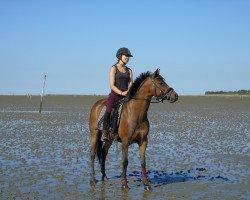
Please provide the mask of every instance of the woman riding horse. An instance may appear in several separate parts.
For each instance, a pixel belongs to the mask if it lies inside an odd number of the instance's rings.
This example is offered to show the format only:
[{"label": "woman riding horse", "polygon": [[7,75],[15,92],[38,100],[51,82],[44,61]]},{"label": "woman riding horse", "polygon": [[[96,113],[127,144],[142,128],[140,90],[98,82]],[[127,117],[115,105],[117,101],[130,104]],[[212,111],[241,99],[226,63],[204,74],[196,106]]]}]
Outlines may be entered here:
[{"label": "woman riding horse", "polygon": [[129,57],[133,57],[131,54],[129,49],[124,47],[117,50],[116,56],[118,60],[116,64],[111,67],[109,79],[111,91],[107,100],[106,107],[106,111],[104,115],[103,123],[102,140],[103,141],[109,140],[108,139],[108,129],[110,120],[110,116],[112,109],[116,102],[123,98],[125,96],[126,96],[129,90],[132,85],[132,70],[125,65],[129,62]]},{"label": "woman riding horse", "polygon": [[[146,173],[146,167],[145,152],[148,142],[149,123],[147,114],[153,95],[159,103],[165,100],[168,100],[172,103],[178,100],[178,95],[172,88],[167,85],[164,79],[160,74],[158,68],[153,74],[149,72],[143,73],[138,77],[136,79],[127,95],[130,99],[124,103],[122,112],[120,118],[120,122],[117,131],[118,137],[118,141],[121,141],[122,145],[122,169],[121,180],[123,189],[128,189],[126,174],[128,163],[128,147],[133,143],[137,143],[139,147],[139,152],[142,174],[142,180],[145,190],[151,190]],[[90,113],[89,126],[91,134],[91,151],[90,155],[91,159],[91,184],[96,184],[94,168],[94,163],[95,155],[97,154],[101,166],[102,180],[106,180],[107,178],[105,171],[105,162],[108,151],[114,139],[107,140],[103,146],[101,138],[102,131],[98,129],[98,119],[103,107],[107,104],[107,99],[101,99],[94,104]]]}]

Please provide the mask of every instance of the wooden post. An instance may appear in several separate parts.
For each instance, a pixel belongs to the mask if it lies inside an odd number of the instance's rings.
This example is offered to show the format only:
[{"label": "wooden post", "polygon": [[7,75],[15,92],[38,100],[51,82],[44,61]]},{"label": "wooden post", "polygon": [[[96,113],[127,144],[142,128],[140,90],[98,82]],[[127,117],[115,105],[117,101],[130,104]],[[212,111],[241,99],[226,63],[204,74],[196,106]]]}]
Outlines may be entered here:
[{"label": "wooden post", "polygon": [[39,111],[39,113],[41,113],[43,100],[44,92],[45,85],[46,79],[46,75],[45,73],[44,78],[43,87],[42,88],[41,99]]}]

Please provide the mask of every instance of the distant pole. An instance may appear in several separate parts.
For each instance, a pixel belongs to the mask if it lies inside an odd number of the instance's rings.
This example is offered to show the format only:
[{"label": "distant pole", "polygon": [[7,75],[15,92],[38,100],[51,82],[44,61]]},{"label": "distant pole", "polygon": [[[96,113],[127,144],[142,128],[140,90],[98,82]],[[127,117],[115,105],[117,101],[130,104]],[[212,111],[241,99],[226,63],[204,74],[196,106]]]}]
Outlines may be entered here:
[{"label": "distant pole", "polygon": [[44,78],[43,87],[42,88],[41,99],[39,111],[39,113],[41,113],[43,100],[44,92],[45,85],[46,79],[46,75],[45,73]]}]

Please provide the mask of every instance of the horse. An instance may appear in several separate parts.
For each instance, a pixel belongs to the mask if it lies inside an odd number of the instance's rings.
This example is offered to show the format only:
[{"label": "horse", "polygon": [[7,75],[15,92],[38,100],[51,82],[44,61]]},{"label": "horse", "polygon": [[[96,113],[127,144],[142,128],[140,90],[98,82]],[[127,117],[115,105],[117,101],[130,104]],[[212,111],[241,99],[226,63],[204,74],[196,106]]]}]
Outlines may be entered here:
[{"label": "horse", "polygon": [[[119,125],[117,129],[117,135],[118,139],[122,144],[122,169],[121,178],[122,188],[129,191],[126,174],[128,163],[128,147],[133,143],[137,143],[139,147],[139,153],[142,176],[142,181],[145,190],[152,190],[147,177],[146,170],[145,152],[148,144],[149,122],[147,115],[148,110],[151,102],[162,102],[167,99],[171,103],[178,101],[178,95],[173,88],[169,87],[164,78],[160,74],[160,69],[158,69],[153,73],[148,71],[140,74],[135,80],[127,95],[128,99],[124,104],[120,118]],[[101,140],[102,131],[98,129],[98,118],[103,108],[106,104],[107,99],[104,98],[97,101],[90,110],[89,126],[91,137],[90,164],[91,162],[91,178],[90,183],[92,186],[96,184],[94,165],[95,156],[97,154],[100,164],[102,176],[102,181],[108,180],[105,170],[105,162],[108,151],[114,140],[112,137],[107,141],[103,143]]]}]

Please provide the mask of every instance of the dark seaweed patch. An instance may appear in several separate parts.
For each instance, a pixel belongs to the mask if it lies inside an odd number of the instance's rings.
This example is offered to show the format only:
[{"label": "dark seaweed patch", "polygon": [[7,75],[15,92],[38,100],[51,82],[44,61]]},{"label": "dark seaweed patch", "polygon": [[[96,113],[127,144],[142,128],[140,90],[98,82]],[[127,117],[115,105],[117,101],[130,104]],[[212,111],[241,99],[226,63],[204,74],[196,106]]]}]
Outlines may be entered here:
[{"label": "dark seaweed patch", "polygon": [[[181,170],[176,172],[156,171],[157,170],[152,171],[148,171],[147,174],[149,182],[154,186],[152,187],[160,187],[158,186],[174,183],[192,181],[229,181],[229,179],[225,177],[220,176],[220,175],[211,177],[204,175],[197,175],[198,172],[203,172],[207,170],[204,168],[196,168],[194,169],[184,170],[186,171]],[[133,181],[135,182],[141,182],[141,172],[139,171],[134,171],[130,173],[129,174],[130,177],[137,177],[137,179]]]}]

